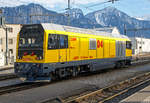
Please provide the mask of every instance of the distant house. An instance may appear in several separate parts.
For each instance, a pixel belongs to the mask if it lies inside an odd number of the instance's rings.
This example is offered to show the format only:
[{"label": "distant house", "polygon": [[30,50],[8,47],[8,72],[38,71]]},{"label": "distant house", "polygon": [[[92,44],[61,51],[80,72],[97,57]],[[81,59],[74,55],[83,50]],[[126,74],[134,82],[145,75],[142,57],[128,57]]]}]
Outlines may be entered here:
[{"label": "distant house", "polygon": [[[21,25],[19,24],[6,24],[6,27],[10,28],[8,30],[8,55],[7,53],[8,57],[8,60],[9,64],[13,63],[15,61],[16,57],[16,47],[17,39],[17,35],[19,32],[21,28]],[[6,54],[6,32],[1,26],[0,29],[0,52],[4,54],[5,56]]]},{"label": "distant house", "polygon": [[150,39],[148,38],[134,37],[131,38],[132,44],[132,54],[136,54],[135,55],[137,54],[150,53],[150,48],[149,47],[150,43]]},{"label": "distant house", "polygon": [[94,30],[100,31],[107,32],[111,34],[111,35],[117,37],[115,36],[120,36],[120,33],[117,27],[106,27],[102,28],[97,28]]}]

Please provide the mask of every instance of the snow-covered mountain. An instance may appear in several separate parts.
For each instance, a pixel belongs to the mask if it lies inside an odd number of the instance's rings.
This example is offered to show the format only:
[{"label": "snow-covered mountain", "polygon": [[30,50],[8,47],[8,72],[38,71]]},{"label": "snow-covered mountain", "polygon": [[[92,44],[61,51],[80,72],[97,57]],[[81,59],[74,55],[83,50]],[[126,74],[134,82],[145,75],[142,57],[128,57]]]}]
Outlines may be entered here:
[{"label": "snow-covered mountain", "polygon": [[[124,31],[124,25],[126,25],[126,27],[131,29],[132,28],[150,28],[150,21],[140,20],[129,16],[123,12],[113,7],[106,7],[108,8],[104,8],[104,9],[93,12],[86,15],[87,18],[91,20],[95,23],[97,23],[103,26],[111,27],[112,26],[114,27],[115,25],[118,29],[119,27],[120,32],[123,33]],[[129,33],[128,31],[129,36],[133,36],[134,35],[133,32],[131,32]],[[150,31],[146,31],[141,33],[146,34],[150,32]],[[137,34],[138,36],[142,34]],[[146,36],[148,36],[147,34]]]},{"label": "snow-covered mountain", "polygon": [[68,14],[69,13],[71,19],[77,19],[84,18],[84,15],[81,9],[75,8],[71,9],[68,13],[68,11],[64,13]]},{"label": "snow-covered mountain", "polygon": [[141,17],[134,17],[138,20],[147,20]]},{"label": "snow-covered mountain", "polygon": [[[67,17],[66,13],[62,14],[60,14],[56,12],[49,10],[45,9],[45,8],[38,4],[32,4],[34,3],[27,5],[23,5],[15,7],[4,7],[0,9],[2,9],[4,13],[3,14],[6,18],[7,23],[23,24],[36,23],[50,23],[50,22],[58,24],[68,25],[68,22],[71,22],[69,24],[72,26],[84,28],[90,28],[97,27],[101,27],[101,25],[97,24],[95,24],[90,20],[89,19],[84,17],[82,10],[78,9],[73,9],[69,12],[71,20],[69,21],[68,20],[68,15]],[[41,15],[39,16],[33,16],[35,15]]]},{"label": "snow-covered mountain", "polygon": [[[36,23],[50,23],[50,22],[59,24],[68,25],[68,24],[72,26],[84,28],[90,28],[109,27],[117,27],[122,34],[124,33],[124,25],[126,25],[126,28],[150,28],[150,21],[142,20],[137,19],[129,16],[125,13],[113,7],[108,7],[101,10],[96,11],[89,13],[86,15],[84,15],[81,9],[76,8],[72,9],[68,12],[67,12],[60,14],[56,12],[49,10],[46,9],[40,5],[36,4],[30,4],[28,5],[23,5],[15,7],[5,7],[1,8],[3,11],[3,16],[7,17],[6,18],[7,23],[23,24]],[[145,37],[150,37],[150,31],[142,31],[142,35]],[[134,32],[127,32],[128,36],[133,36],[134,34]],[[32,16],[38,14],[42,15],[44,16]],[[141,34],[136,34],[137,36],[141,36]],[[67,14],[69,13],[69,21]]]},{"label": "snow-covered mountain", "polygon": [[143,16],[140,18],[143,18],[145,20],[149,20],[150,22],[150,14],[148,15]]}]

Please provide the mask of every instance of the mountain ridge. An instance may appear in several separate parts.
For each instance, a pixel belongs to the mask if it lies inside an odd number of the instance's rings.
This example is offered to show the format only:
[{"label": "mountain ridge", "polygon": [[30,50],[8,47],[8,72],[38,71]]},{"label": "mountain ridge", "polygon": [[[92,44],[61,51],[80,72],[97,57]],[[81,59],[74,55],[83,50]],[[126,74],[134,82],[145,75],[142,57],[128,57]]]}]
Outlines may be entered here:
[{"label": "mountain ridge", "polygon": [[[115,27],[113,26],[117,27],[122,34],[124,33],[124,27],[127,26],[125,27],[130,29],[139,28],[149,28],[150,26],[150,21],[143,20],[139,20],[135,18],[131,17],[125,13],[115,8],[111,7],[106,7],[108,8],[104,8],[104,9],[92,12],[86,15],[85,16],[94,22],[99,24],[103,26],[111,27]],[[150,31],[144,31],[143,34],[145,34],[150,33]],[[128,32],[129,36],[133,36],[134,34],[130,32],[129,34]],[[150,37],[149,35],[146,35],[146,37]],[[137,36],[141,36],[139,33]]]},{"label": "mountain ridge", "polygon": [[[82,10],[78,8],[74,8],[69,11],[69,12],[67,11],[61,14],[51,10],[49,10],[38,4],[30,3],[32,4],[18,6],[14,7],[2,7],[0,8],[4,11],[3,16],[7,18],[6,19],[7,23],[18,24],[27,24],[34,23],[32,24],[39,23],[54,23],[63,25],[67,25],[69,24],[71,26],[83,28],[88,28],[93,29],[91,28],[110,27],[117,27],[122,34],[124,33],[124,26],[125,24],[127,28],[146,28],[150,27],[150,21],[141,20],[131,17],[125,13],[113,7],[107,7],[103,9],[88,13],[89,14],[84,15]],[[133,33],[129,32],[128,31],[128,36],[133,36]],[[44,15],[46,16],[32,16],[37,14]],[[150,34],[150,31],[145,31],[144,34]],[[68,16],[65,14],[69,14],[69,19],[71,20],[68,20]],[[143,35],[146,37],[150,37],[149,35]],[[141,35],[136,35],[139,36]]]}]

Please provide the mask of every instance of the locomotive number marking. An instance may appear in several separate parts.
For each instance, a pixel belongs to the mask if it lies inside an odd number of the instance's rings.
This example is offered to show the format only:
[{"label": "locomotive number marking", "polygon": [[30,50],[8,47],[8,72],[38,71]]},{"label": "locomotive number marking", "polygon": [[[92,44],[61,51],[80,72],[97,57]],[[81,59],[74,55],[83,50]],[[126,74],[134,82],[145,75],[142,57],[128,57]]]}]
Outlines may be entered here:
[{"label": "locomotive number marking", "polygon": [[98,39],[97,44],[97,48],[100,48],[100,41]]},{"label": "locomotive number marking", "polygon": [[76,60],[79,59],[79,56],[76,56],[72,59]]},{"label": "locomotive number marking", "polygon": [[76,41],[78,39],[76,38],[71,38],[70,41]]},{"label": "locomotive number marking", "polygon": [[97,43],[97,48],[101,48],[99,47],[103,48],[103,41],[101,40],[102,41],[98,40]]},{"label": "locomotive number marking", "polygon": [[103,41],[101,41],[101,48],[103,48]]}]

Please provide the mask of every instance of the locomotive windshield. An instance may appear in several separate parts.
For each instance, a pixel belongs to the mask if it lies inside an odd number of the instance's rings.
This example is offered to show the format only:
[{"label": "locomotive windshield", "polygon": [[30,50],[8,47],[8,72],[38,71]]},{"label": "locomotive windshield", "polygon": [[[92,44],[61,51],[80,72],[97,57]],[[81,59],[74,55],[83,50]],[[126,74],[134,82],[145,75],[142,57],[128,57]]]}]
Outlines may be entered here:
[{"label": "locomotive windshield", "polygon": [[[19,47],[24,48],[30,48],[28,47],[34,48],[34,47],[38,48],[42,48],[43,44],[43,40],[42,37],[39,37],[38,34],[25,34],[25,36],[20,37],[19,40]],[[28,35],[28,36],[27,37],[27,35]]]},{"label": "locomotive windshield", "polygon": [[43,57],[43,48],[44,34],[44,30],[41,24],[34,24],[32,25],[24,25],[21,30],[19,35],[18,50],[18,58],[22,58],[24,54],[25,53],[29,55],[31,55],[33,53],[38,56],[41,60]]},{"label": "locomotive windshield", "polygon": [[29,49],[30,48],[43,48],[43,44],[44,34],[42,28],[38,25],[27,25],[26,27],[25,25],[22,29],[20,33],[19,40],[19,48],[25,48],[23,49],[27,48]]}]

